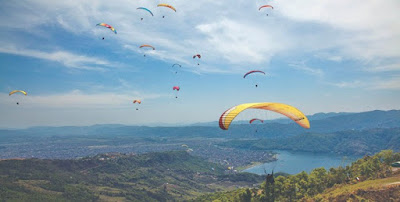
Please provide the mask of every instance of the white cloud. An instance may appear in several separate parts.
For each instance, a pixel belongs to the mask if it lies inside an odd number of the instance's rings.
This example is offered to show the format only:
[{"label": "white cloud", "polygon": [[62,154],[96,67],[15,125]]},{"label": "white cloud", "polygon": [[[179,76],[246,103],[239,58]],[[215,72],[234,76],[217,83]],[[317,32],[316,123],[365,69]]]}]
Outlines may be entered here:
[{"label": "white cloud", "polygon": [[341,88],[359,88],[364,86],[366,85],[362,82],[357,80],[356,81],[352,81],[348,82],[343,81],[336,83],[328,83],[331,85]]},{"label": "white cloud", "polygon": [[366,67],[366,71],[371,72],[385,72],[396,71],[400,71],[400,63],[396,63],[394,64],[384,65],[378,66],[367,68]]},{"label": "white cloud", "polygon": [[337,0],[333,1],[325,0],[314,0],[302,1],[298,0],[296,1],[280,1],[274,2],[275,6],[275,11],[292,20],[304,23],[316,23],[320,25],[328,25],[337,33],[347,33],[345,37],[340,34],[338,34],[339,40],[334,41],[335,48],[340,49],[343,56],[365,60],[372,60],[378,57],[400,57],[400,51],[400,21],[393,19],[400,19],[400,12],[398,12],[400,6],[400,2],[396,0],[378,1],[380,0],[355,0],[351,1],[345,0]]},{"label": "white cloud", "polygon": [[326,60],[335,62],[339,62],[343,61],[343,57],[336,54],[333,54],[325,52],[319,52],[321,53],[316,53],[314,56],[318,58],[320,58]]},{"label": "white cloud", "polygon": [[19,49],[12,46],[5,46],[3,45],[0,49],[0,53],[12,54],[17,55],[36,58],[60,63],[67,67],[78,69],[93,70],[104,70],[104,67],[110,66],[112,64],[105,60],[97,58],[80,55],[64,51],[44,52],[44,51],[24,49]]},{"label": "white cloud", "polygon": [[[132,103],[133,99],[147,100],[155,99],[170,96],[166,94],[144,93],[137,91],[115,92],[87,93],[83,91],[79,90],[74,90],[69,92],[60,94],[42,95],[31,95],[24,97],[20,97],[25,107],[34,108],[61,108],[65,109],[72,108],[105,108],[103,107],[112,108],[119,108],[132,107]],[[1,103],[11,105],[15,105],[14,98],[10,99],[10,97],[8,94],[0,93],[0,97]]]},{"label": "white cloud", "polygon": [[289,64],[289,66],[297,70],[302,71],[307,74],[310,74],[316,76],[321,77],[325,74],[324,73],[321,69],[317,68],[309,67],[311,66],[306,65],[304,61],[300,62],[298,62]]},{"label": "white cloud", "polygon": [[398,75],[391,78],[387,78],[380,80],[376,81],[369,86],[370,89],[379,90],[400,90],[400,75],[399,77]]},{"label": "white cloud", "polygon": [[327,83],[327,84],[341,88],[356,88],[370,90],[400,90],[400,76],[396,75],[395,76],[389,77],[382,77],[368,78],[364,80],[360,81],[361,80],[349,81],[342,81],[334,83]]},{"label": "white cloud", "polygon": [[[290,57],[297,56],[307,53],[316,53],[334,49],[335,55],[324,57],[328,60],[340,62],[345,59],[353,59],[367,61],[372,61],[377,58],[400,57],[400,22],[392,19],[400,19],[400,3],[396,0],[388,0],[384,2],[373,0],[358,0],[352,1],[342,0],[330,1],[326,0],[288,1],[277,1],[272,2],[274,9],[268,18],[256,9],[265,2],[250,2],[243,0],[238,1],[233,4],[229,1],[213,1],[207,0],[199,1],[194,4],[181,0],[177,0],[173,4],[177,9],[176,13],[166,9],[158,8],[155,2],[144,1],[138,2],[125,0],[117,1],[60,1],[39,0],[14,3],[2,3],[3,7],[7,8],[0,21],[1,27],[20,29],[27,32],[31,32],[47,26],[59,26],[74,34],[86,35],[91,34],[95,35],[104,34],[103,30],[94,28],[96,23],[105,22],[114,26],[118,32],[115,45],[122,47],[127,44],[136,47],[144,43],[150,43],[157,47],[157,51],[150,55],[160,60],[183,63],[194,68],[190,56],[196,53],[202,53],[210,68],[199,68],[204,72],[216,68],[221,72],[231,71],[238,66],[246,64],[261,64],[266,68],[272,57],[281,54]],[[140,6],[146,7],[153,11],[155,17],[151,17],[146,13],[135,9]],[[166,15],[165,19],[161,19],[161,15]],[[145,18],[142,22],[141,17]]]},{"label": "white cloud", "polygon": [[[259,64],[263,62],[268,62],[273,55],[289,46],[285,41],[279,39],[283,36],[278,36],[275,31],[265,29],[255,26],[247,21],[233,20],[226,18],[225,18],[208,23],[201,24],[195,27],[206,36],[206,41],[201,43],[207,46],[209,51],[214,53],[227,60],[227,62],[235,64],[245,64],[243,63]],[[271,29],[274,26],[270,25]]]}]

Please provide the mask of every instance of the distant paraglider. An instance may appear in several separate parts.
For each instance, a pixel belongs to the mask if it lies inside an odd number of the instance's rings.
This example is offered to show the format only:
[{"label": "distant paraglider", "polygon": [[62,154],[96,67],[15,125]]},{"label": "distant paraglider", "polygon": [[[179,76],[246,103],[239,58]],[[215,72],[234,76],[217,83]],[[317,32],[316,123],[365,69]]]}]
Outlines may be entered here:
[{"label": "distant paraglider", "polygon": [[[177,67],[182,67],[182,65],[175,63],[177,64],[173,64],[172,67],[179,66]],[[178,70],[176,70],[175,73],[176,75],[178,72]]]},{"label": "distant paraglider", "polygon": [[300,111],[294,107],[291,106],[286,104],[278,103],[244,103],[246,104],[241,104],[228,109],[220,116],[219,123],[220,128],[227,131],[231,123],[238,114],[247,109],[257,109],[273,111],[281,114],[286,116],[294,121],[301,126],[306,129],[310,128],[310,124],[306,116]]},{"label": "distant paraglider", "polygon": [[[243,78],[246,78],[248,75],[256,73],[261,73],[265,75],[265,72],[258,70],[254,70],[250,71],[245,74],[244,74]],[[258,84],[255,84],[255,87],[258,87]]]},{"label": "distant paraglider", "polygon": [[[194,59],[197,57],[199,60],[201,57],[201,55],[199,54],[197,54],[193,56],[193,60]],[[199,64],[200,63],[196,64],[199,65]]]},{"label": "distant paraglider", "polygon": [[[166,7],[171,9],[175,11],[176,13],[176,9],[172,6],[168,4],[162,3],[160,4],[158,4],[157,7]],[[164,14],[162,17],[163,18],[165,18]]]},{"label": "distant paraglider", "polygon": [[256,118],[252,119],[248,122],[251,124],[255,121],[261,121],[259,122],[264,123],[264,121],[260,119]]},{"label": "distant paraglider", "polygon": [[[144,10],[148,12],[153,16],[154,16],[152,12],[148,9],[143,7],[139,7],[136,9]],[[143,18],[140,19],[143,20]]]},{"label": "distant paraglider", "polygon": [[[114,27],[112,27],[112,26],[105,23],[99,23],[97,24],[96,25],[96,26],[100,26],[105,27],[109,29],[115,33],[116,35],[117,33]],[[102,37],[102,40],[106,39],[104,38],[106,37]]]},{"label": "distant paraglider", "polygon": [[180,87],[179,86],[175,86],[174,85],[173,90],[177,91],[175,99],[176,98],[178,98],[177,95],[178,91],[179,93]]},{"label": "distant paraglider", "polygon": [[[254,118],[250,120],[249,123],[251,124],[255,121],[260,121],[258,122],[264,123],[264,121],[260,119],[256,118]],[[256,132],[257,134],[258,130],[257,128],[255,132]]]},{"label": "distant paraglider", "polygon": [[[20,90],[14,90],[10,92],[9,95],[10,96],[16,93],[21,93],[26,96],[28,94],[24,91]],[[16,104],[19,105],[19,103],[17,100]]]},{"label": "distant paraglider", "polygon": [[[138,103],[136,104],[141,104],[141,100],[133,100],[133,104]],[[136,110],[139,110],[137,106]]]},{"label": "distant paraglider", "polygon": [[[269,8],[274,9],[273,6],[269,5],[264,5],[260,7],[259,6],[259,11],[264,8]],[[266,15],[268,16],[268,12]]]},{"label": "distant paraglider", "polygon": [[[142,45],[138,48],[149,47],[147,48],[152,48],[152,50],[156,50],[154,49],[156,48],[150,45],[145,44],[143,45]],[[144,54],[144,57],[146,57],[146,54]]]},{"label": "distant paraglider", "polygon": [[9,95],[10,96],[16,93],[21,93],[25,95],[26,95],[28,94],[24,91],[20,90],[14,90],[10,92]]}]

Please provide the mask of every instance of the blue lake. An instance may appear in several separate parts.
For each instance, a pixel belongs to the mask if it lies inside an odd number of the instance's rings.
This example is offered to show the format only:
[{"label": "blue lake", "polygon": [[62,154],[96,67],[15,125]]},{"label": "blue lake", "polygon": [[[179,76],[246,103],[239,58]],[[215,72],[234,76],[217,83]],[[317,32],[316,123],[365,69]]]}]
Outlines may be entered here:
[{"label": "blue lake", "polygon": [[362,156],[349,156],[330,154],[323,154],[304,152],[295,152],[283,151],[279,150],[277,155],[278,160],[274,162],[267,163],[249,168],[243,171],[258,174],[264,174],[264,168],[267,173],[271,173],[274,169],[274,173],[279,172],[284,172],[290,174],[296,174],[302,171],[309,172],[316,168],[323,167],[328,170],[332,167],[345,166],[358,159]]}]

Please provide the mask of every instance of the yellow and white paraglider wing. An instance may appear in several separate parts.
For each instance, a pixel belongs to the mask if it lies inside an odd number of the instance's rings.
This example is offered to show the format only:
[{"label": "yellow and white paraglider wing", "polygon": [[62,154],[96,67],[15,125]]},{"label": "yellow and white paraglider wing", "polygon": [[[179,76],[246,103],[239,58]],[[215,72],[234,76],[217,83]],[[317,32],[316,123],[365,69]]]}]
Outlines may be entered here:
[{"label": "yellow and white paraglider wing", "polygon": [[229,126],[233,120],[238,114],[247,109],[260,109],[273,111],[281,114],[286,116],[291,119],[304,128],[310,128],[310,125],[308,120],[306,116],[300,111],[294,107],[285,104],[279,103],[245,103],[247,104],[243,104],[235,106],[229,109],[222,114],[220,118],[219,123],[221,129],[226,130],[230,127]]},{"label": "yellow and white paraglider wing", "polygon": [[26,95],[28,94],[24,91],[20,90],[15,90],[13,91],[12,91],[9,93],[9,97],[10,96],[15,93],[19,92],[25,95]]}]

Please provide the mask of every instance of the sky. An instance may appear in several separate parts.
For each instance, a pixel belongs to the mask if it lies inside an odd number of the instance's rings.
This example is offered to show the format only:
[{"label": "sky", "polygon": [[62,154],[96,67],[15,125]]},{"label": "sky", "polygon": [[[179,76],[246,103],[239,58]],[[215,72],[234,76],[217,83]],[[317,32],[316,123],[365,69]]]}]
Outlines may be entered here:
[{"label": "sky", "polygon": [[[0,87],[0,128],[22,128],[34,126],[53,126],[106,124],[157,125],[167,124],[178,125],[201,122],[218,121],[219,117],[226,109],[239,104],[253,102],[278,102],[292,105],[308,115],[320,112],[358,112],[362,111],[400,109],[400,2],[396,0],[274,0],[198,1],[176,0],[117,0],[113,1],[99,0],[70,1],[34,0],[8,1],[2,0],[0,4]],[[256,73],[243,79],[243,75],[250,70],[264,70],[265,75]],[[261,114],[246,112],[237,118],[245,120]],[[104,27],[95,25],[99,23],[108,23],[116,29],[117,34]],[[11,90],[24,90],[29,94],[25,96],[20,94],[8,95]],[[161,2],[175,6],[176,12],[166,7],[157,7]],[[267,119],[280,118],[274,112],[263,116]],[[138,48],[144,44],[150,44],[157,49]],[[143,10],[137,7],[149,8],[154,16]],[[258,9],[263,5],[271,5],[275,8]],[[136,99],[143,100],[141,105],[131,103]],[[181,89],[178,93],[172,87],[178,85]],[[200,54],[201,58],[192,59],[194,54]]]}]

